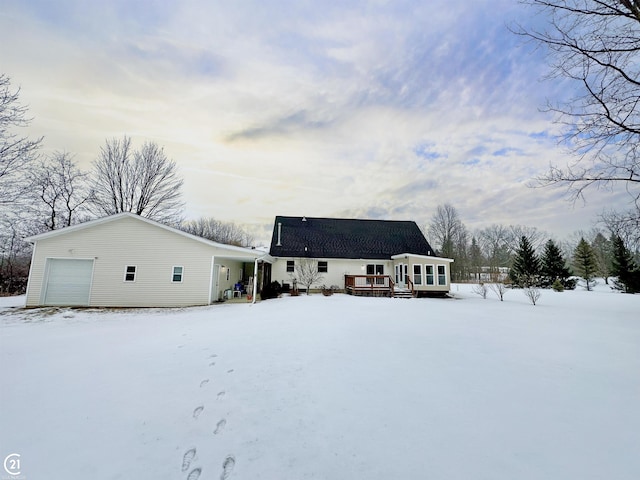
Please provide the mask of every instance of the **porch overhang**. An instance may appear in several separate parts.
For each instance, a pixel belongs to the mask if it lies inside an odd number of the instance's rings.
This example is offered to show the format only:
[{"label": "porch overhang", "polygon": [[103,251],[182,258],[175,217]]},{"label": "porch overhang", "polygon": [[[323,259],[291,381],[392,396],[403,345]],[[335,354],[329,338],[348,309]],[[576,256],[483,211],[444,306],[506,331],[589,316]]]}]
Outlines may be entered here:
[{"label": "porch overhang", "polygon": [[436,259],[440,261],[451,263],[454,262],[454,259],[446,258],[442,257],[422,255],[409,253],[402,253],[391,256],[391,260],[396,260],[405,259],[410,257],[414,258],[427,259]]}]

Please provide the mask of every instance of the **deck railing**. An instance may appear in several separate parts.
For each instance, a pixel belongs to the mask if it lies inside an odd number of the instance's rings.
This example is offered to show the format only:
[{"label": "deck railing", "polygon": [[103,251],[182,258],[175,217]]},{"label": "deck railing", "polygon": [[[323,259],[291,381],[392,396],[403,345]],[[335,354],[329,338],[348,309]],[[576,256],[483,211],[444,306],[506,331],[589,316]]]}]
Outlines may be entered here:
[{"label": "deck railing", "polygon": [[[394,296],[397,287],[390,275],[345,275],[345,290],[349,293],[371,295],[387,295]],[[410,278],[406,276],[407,287],[413,295],[414,285]]]}]

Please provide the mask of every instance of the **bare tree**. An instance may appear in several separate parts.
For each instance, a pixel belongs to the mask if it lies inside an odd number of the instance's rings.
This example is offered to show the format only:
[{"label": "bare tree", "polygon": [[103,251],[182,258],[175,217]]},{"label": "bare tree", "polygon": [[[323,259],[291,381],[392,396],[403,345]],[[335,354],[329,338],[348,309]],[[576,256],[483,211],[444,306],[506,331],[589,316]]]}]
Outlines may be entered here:
[{"label": "bare tree", "polygon": [[479,231],[478,234],[481,249],[488,262],[489,271],[492,281],[500,281],[500,267],[507,268],[510,263],[510,230],[505,226],[498,224],[494,224]]},{"label": "bare tree", "polygon": [[12,217],[0,217],[0,294],[21,294],[25,292],[28,276],[32,250],[31,245],[22,239],[26,236],[37,233],[31,223],[31,212],[18,212]]},{"label": "bare tree", "polygon": [[482,267],[486,264],[479,244],[475,235],[472,239],[471,244],[469,248],[469,255],[470,271],[476,281],[480,281],[481,277]]},{"label": "bare tree", "polygon": [[635,211],[631,210],[626,212],[620,212],[610,211],[606,212],[600,217],[600,221],[612,235],[620,237],[629,250],[636,255],[640,255],[640,215]]},{"label": "bare tree", "polygon": [[44,225],[46,229],[51,230],[72,225],[82,220],[80,216],[86,209],[92,198],[92,193],[89,187],[88,178],[88,173],[81,171],[70,155],[65,152],[56,152],[48,158],[42,161],[32,173],[32,191],[38,196],[44,215]]},{"label": "bare tree", "polygon": [[94,166],[95,181],[92,208],[99,214],[111,214],[123,212],[130,212],[165,223],[176,224],[181,220],[183,206],[182,191],[183,180],[178,176],[176,163],[167,158],[162,148],[153,142],[146,142],[139,151],[132,151],[130,138],[124,136],[122,140],[116,138],[106,141]]},{"label": "bare tree", "polygon": [[574,164],[566,167],[552,166],[549,172],[539,179],[542,185],[567,184],[574,197],[582,196],[586,187],[611,185],[615,183],[625,184],[636,203],[636,217],[640,212],[640,163],[639,159],[640,137],[640,80],[640,0],[524,0],[523,3],[541,10],[549,17],[547,29],[537,29],[518,26],[512,30],[547,48],[550,54],[550,78],[567,78],[579,87],[579,92],[567,101],[548,105],[548,109],[556,114],[558,122],[566,127],[563,138],[576,157]]},{"label": "bare tree", "polygon": [[535,227],[531,227],[520,225],[510,225],[509,228],[510,232],[509,241],[509,247],[510,253],[514,253],[518,249],[520,241],[523,236],[527,238],[534,250],[538,251],[542,249],[549,235],[546,232],[539,230]]},{"label": "bare tree", "polygon": [[500,283],[495,283],[489,284],[489,289],[495,293],[502,302],[507,291],[507,289],[504,283],[498,282]]},{"label": "bare tree", "polygon": [[32,140],[18,132],[29,125],[30,120],[27,116],[27,107],[19,103],[20,89],[12,90],[9,77],[0,73],[0,292],[10,294],[23,293],[26,286],[30,260],[31,246],[23,241],[23,237],[33,232],[29,231],[31,211],[29,205],[31,198],[30,191],[29,170],[36,157],[42,139]]},{"label": "bare tree", "polygon": [[455,207],[449,204],[438,205],[435,212],[432,217],[427,231],[430,239],[436,247],[440,256],[452,258],[455,253],[454,248],[460,235],[466,234],[465,228]]},{"label": "bare tree", "polygon": [[473,287],[472,288],[472,292],[480,296],[484,299],[488,298],[487,297],[488,289],[486,284],[481,282]]},{"label": "bare tree", "polygon": [[449,204],[437,205],[436,211],[432,217],[427,230],[429,239],[436,247],[439,255],[446,258],[451,258],[455,260],[452,266],[452,277],[458,281],[462,280],[466,270],[468,270],[467,252],[468,248],[468,233],[455,207]]},{"label": "bare tree", "polygon": [[254,237],[240,226],[232,222],[223,222],[210,218],[202,217],[196,220],[187,221],[182,223],[179,228],[189,233],[217,242],[226,244],[246,247],[251,245],[254,241]]},{"label": "bare tree", "polygon": [[7,211],[6,205],[15,203],[28,188],[29,184],[27,180],[28,167],[35,157],[42,139],[32,140],[15,132],[19,128],[26,127],[30,120],[27,116],[27,108],[19,103],[20,89],[11,90],[9,77],[4,74],[0,74],[0,200],[1,210]]},{"label": "bare tree", "polygon": [[526,296],[531,303],[535,306],[541,295],[541,294],[540,290],[536,287],[535,286],[531,286],[524,289],[523,290],[524,295]]},{"label": "bare tree", "polygon": [[305,286],[307,295],[312,285],[320,283],[324,277],[318,270],[318,264],[317,260],[306,258],[299,258],[295,260],[294,271],[292,275],[292,280]]}]

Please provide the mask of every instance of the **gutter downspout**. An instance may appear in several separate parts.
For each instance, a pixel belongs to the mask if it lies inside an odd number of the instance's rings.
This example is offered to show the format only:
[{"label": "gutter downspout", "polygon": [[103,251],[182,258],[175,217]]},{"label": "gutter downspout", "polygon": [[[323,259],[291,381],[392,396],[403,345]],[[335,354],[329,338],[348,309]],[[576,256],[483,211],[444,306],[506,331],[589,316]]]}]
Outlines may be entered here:
[{"label": "gutter downspout", "polygon": [[258,264],[258,258],[256,258],[254,262],[254,269],[253,288],[252,305],[255,304],[256,300],[257,292],[257,284]]}]

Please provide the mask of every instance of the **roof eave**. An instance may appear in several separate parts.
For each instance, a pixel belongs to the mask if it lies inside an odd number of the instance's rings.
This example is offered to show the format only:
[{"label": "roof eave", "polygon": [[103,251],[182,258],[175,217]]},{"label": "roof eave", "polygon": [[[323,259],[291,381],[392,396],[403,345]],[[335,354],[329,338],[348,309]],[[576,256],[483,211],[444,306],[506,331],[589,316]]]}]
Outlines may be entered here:
[{"label": "roof eave", "polygon": [[454,262],[454,260],[449,258],[440,257],[432,255],[425,255],[409,253],[401,253],[390,257],[394,260],[404,258],[409,256],[427,259],[437,259],[442,261],[449,262],[449,263]]}]

